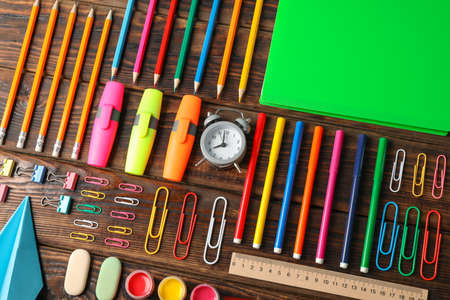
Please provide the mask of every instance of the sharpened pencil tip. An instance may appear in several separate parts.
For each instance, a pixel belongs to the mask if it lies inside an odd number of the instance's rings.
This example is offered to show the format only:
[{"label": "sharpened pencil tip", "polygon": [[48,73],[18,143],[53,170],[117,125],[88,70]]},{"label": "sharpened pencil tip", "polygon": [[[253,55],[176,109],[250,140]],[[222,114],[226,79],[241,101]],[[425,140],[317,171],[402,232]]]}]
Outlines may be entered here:
[{"label": "sharpened pencil tip", "polygon": [[220,97],[224,86],[222,85],[217,85],[217,99],[221,98]]},{"label": "sharpened pencil tip", "polygon": [[195,81],[194,84],[194,95],[196,95],[198,91],[200,86],[200,82]]},{"label": "sharpened pencil tip", "polygon": [[88,17],[88,18],[91,17],[91,19],[94,15],[94,8],[92,7],[89,12]]},{"label": "sharpened pencil tip", "polygon": [[174,81],[174,93],[175,93],[180,83],[180,79],[179,78],[175,78]]},{"label": "sharpened pencil tip", "polygon": [[135,72],[133,72],[133,84],[135,84],[139,76],[139,73]]},{"label": "sharpened pencil tip", "polygon": [[239,89],[239,102],[240,104],[242,100],[244,95],[245,91],[244,89]]},{"label": "sharpened pencil tip", "polygon": [[156,88],[157,85],[160,77],[160,74],[154,74],[154,87]]},{"label": "sharpened pencil tip", "polygon": [[116,67],[112,67],[111,70],[111,81],[113,81],[115,77],[117,72],[117,68]]},{"label": "sharpened pencil tip", "polygon": [[36,0],[33,4],[33,6],[39,6],[40,4],[40,0]]},{"label": "sharpened pencil tip", "polygon": [[56,0],[54,3],[53,7],[52,5],[52,10],[58,9],[59,1],[60,0]]},{"label": "sharpened pencil tip", "polygon": [[75,1],[73,5],[70,13],[75,13],[77,11],[78,3],[76,2]]},{"label": "sharpened pencil tip", "polygon": [[112,13],[113,13],[112,9],[110,9],[107,16],[107,19],[112,20]]}]

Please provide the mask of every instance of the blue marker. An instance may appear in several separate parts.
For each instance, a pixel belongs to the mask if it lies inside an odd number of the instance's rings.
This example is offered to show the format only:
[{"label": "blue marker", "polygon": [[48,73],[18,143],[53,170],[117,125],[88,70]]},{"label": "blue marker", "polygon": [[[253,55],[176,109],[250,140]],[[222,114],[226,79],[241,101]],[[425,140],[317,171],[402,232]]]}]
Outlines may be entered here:
[{"label": "blue marker", "polygon": [[278,225],[275,243],[274,248],[274,253],[280,254],[282,250],[283,241],[286,227],[287,220],[292,192],[298,159],[300,151],[302,137],[303,133],[304,123],[300,121],[296,121],[296,127],[291,149],[288,172],[286,182],[282,204]]},{"label": "blue marker", "polygon": [[209,20],[202,49],[196,73],[194,85],[194,94],[196,94],[199,88],[202,78],[208,54],[212,39],[214,29],[217,17],[220,4],[220,0],[214,0],[211,11]]},{"label": "blue marker", "polygon": [[360,180],[364,157],[364,154],[367,141],[367,136],[363,134],[359,135],[357,151],[355,159],[351,193],[349,203],[349,208],[346,226],[345,232],[344,241],[341,254],[340,267],[344,269],[348,269],[349,259],[349,254],[352,235],[352,230],[354,218],[357,207],[357,201],[359,189]]},{"label": "blue marker", "polygon": [[129,0],[126,9],[122,23],[119,38],[117,43],[113,61],[112,64],[112,71],[111,80],[113,80],[119,68],[120,63],[125,45],[128,29],[130,24],[135,0]]}]

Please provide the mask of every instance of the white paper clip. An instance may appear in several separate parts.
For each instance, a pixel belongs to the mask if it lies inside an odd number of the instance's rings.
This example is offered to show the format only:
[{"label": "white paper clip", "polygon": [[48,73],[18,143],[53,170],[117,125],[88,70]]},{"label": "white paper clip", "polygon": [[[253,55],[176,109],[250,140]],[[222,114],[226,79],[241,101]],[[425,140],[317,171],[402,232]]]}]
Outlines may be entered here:
[{"label": "white paper clip", "polygon": [[[403,173],[404,166],[406,158],[406,151],[403,149],[398,149],[396,152],[395,160],[393,164],[392,172],[391,177],[389,188],[391,192],[395,193],[399,191],[401,186]],[[403,157],[401,161],[399,163],[399,153],[403,153]],[[397,188],[394,188],[394,183],[397,183]],[[396,175],[397,171],[397,167],[398,169],[398,175]]]},{"label": "white paper clip", "polygon": [[[210,221],[203,255],[204,262],[207,264],[212,265],[218,262],[220,255],[222,242],[226,224],[226,221],[227,199],[221,196],[220,196],[215,199],[211,213]],[[211,241],[214,229],[215,219],[214,217],[218,200],[223,200],[224,204],[221,222],[220,229],[217,241],[215,245],[211,245]],[[212,261],[207,260],[207,253],[208,249],[217,249],[216,258]]]},{"label": "white paper clip", "polygon": [[118,204],[128,205],[131,206],[135,206],[139,205],[140,202],[139,201],[137,198],[125,197],[118,196],[114,198],[114,202]]},{"label": "white paper clip", "polygon": [[73,223],[75,226],[84,227],[82,228],[97,229],[98,227],[98,223],[95,221],[93,221],[85,219],[75,219]]}]

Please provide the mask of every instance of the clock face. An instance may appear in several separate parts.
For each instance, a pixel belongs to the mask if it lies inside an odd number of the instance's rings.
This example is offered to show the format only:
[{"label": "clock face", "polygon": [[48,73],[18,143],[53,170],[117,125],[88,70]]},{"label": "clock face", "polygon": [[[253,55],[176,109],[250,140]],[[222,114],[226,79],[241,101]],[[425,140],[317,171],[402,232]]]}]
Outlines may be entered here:
[{"label": "clock face", "polygon": [[201,137],[200,145],[203,154],[210,163],[219,167],[223,167],[231,165],[235,162],[239,162],[244,156],[246,149],[246,140],[245,135],[239,126],[229,121],[220,121],[207,127]]}]

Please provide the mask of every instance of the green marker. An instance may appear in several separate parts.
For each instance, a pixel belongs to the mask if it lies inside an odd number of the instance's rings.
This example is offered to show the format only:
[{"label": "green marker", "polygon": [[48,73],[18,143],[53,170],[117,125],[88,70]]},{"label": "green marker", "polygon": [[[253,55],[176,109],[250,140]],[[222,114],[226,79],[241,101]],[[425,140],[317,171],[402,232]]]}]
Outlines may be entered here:
[{"label": "green marker", "polygon": [[174,79],[174,93],[180,84],[183,71],[187,53],[188,47],[190,43],[191,35],[193,27],[194,19],[197,10],[198,0],[192,0],[190,8],[187,22],[183,39],[182,45],[180,50],[179,57],[175,74]]},{"label": "green marker", "polygon": [[143,94],[136,115],[132,129],[130,139],[125,166],[125,172],[130,174],[142,176],[146,168],[149,157],[151,153],[154,141],[156,136],[158,123],[160,115],[163,93],[156,89],[146,89]]},{"label": "green marker", "polygon": [[369,269],[369,265],[371,254],[377,214],[379,198],[380,191],[383,178],[385,159],[387,144],[387,138],[380,138],[379,140],[378,151],[376,161],[376,167],[375,165],[373,184],[372,193],[369,211],[365,237],[364,242],[360,271],[364,273],[368,273]]}]

